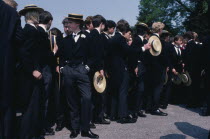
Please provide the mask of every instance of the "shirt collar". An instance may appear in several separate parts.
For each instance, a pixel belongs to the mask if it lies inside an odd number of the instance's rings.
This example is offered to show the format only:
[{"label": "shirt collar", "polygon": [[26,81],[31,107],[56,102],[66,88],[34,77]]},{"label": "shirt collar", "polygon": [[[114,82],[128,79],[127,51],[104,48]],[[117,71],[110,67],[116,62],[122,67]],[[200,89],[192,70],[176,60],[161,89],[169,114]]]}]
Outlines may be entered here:
[{"label": "shirt collar", "polygon": [[75,36],[73,35],[77,36],[80,32],[81,31],[80,29],[77,33],[73,32],[72,35]]},{"label": "shirt collar", "polygon": [[187,42],[189,42],[193,41],[193,39],[191,39]]},{"label": "shirt collar", "polygon": [[122,32],[118,32],[122,35],[123,36]]},{"label": "shirt collar", "polygon": [[100,34],[101,34],[101,30],[100,32],[99,28],[95,28],[99,33]]},{"label": "shirt collar", "polygon": [[68,35],[66,33],[63,33],[63,38],[64,38]]},{"label": "shirt collar", "polygon": [[137,35],[141,38],[142,42],[144,40],[143,36],[139,35]]},{"label": "shirt collar", "polygon": [[39,24],[39,26],[43,28],[46,33],[47,31],[46,27],[42,24]]},{"label": "shirt collar", "polygon": [[32,23],[26,23],[36,28],[37,30],[37,27]]},{"label": "shirt collar", "polygon": [[159,34],[157,33],[153,33],[156,35],[159,37]]},{"label": "shirt collar", "polygon": [[112,37],[106,32],[103,32],[108,40],[110,38]]},{"label": "shirt collar", "polygon": [[90,30],[86,30],[86,32],[90,33]]}]

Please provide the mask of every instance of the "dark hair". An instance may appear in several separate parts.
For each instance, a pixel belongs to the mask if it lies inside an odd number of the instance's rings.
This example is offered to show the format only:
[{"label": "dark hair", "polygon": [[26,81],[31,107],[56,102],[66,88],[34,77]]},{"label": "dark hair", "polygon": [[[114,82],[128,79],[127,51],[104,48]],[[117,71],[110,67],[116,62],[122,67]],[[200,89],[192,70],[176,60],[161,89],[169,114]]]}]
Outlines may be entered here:
[{"label": "dark hair", "polygon": [[69,19],[68,18],[64,18],[66,19],[63,19],[62,23],[63,25],[69,23]]},{"label": "dark hair", "polygon": [[86,25],[90,25],[93,19],[93,17],[91,16],[89,16],[85,19],[84,24]]},{"label": "dark hair", "polygon": [[142,36],[146,34],[147,34],[148,28],[141,26],[136,26],[136,31],[137,35],[141,35]]},{"label": "dark hair", "polygon": [[107,22],[106,22],[104,31],[108,31],[108,28],[113,28],[114,27],[115,28],[116,27],[116,23],[112,20],[107,20]]},{"label": "dark hair", "polygon": [[59,29],[54,27],[55,28],[53,28],[50,30],[51,34],[57,36],[61,36],[62,34],[62,33]]},{"label": "dark hair", "polygon": [[39,23],[42,24],[48,24],[50,20],[53,20],[53,18],[50,12],[46,11],[42,12],[39,16]]},{"label": "dark hair", "polygon": [[125,33],[129,32],[129,30],[132,34],[133,32],[132,28],[129,27],[126,31]]},{"label": "dark hair", "polygon": [[101,24],[106,24],[106,20],[103,16],[99,15],[95,15],[94,17],[93,15],[92,23],[94,28],[99,27],[100,24],[103,23]]},{"label": "dark hair", "polygon": [[126,20],[122,19],[118,21],[117,24],[117,28],[116,26],[117,30],[118,31],[119,31],[123,33],[127,32],[128,29],[129,31],[130,26],[128,22]]},{"label": "dark hair", "polygon": [[164,40],[171,35],[168,33],[162,33],[160,36],[161,39]]},{"label": "dark hair", "polygon": [[184,38],[180,35],[176,35],[174,38],[174,42],[180,40],[178,39],[182,39]]},{"label": "dark hair", "polygon": [[193,39],[194,37],[193,36],[193,32],[189,31],[185,33],[184,32],[183,38],[189,40]]}]

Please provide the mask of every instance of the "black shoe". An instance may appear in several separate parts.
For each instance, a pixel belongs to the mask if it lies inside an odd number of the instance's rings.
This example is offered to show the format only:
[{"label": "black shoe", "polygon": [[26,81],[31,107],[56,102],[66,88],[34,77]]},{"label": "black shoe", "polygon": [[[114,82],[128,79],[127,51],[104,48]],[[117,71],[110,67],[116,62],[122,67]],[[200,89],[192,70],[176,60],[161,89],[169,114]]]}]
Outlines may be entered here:
[{"label": "black shoe", "polygon": [[186,107],[189,108],[197,108],[201,106],[197,104],[196,104],[187,104]]},{"label": "black shoe", "polygon": [[151,113],[152,115],[163,116],[167,116],[168,114],[163,112],[158,109],[159,110],[152,111]]},{"label": "black shoe", "polygon": [[138,120],[137,119],[129,117],[125,117],[127,118],[121,118],[116,122],[119,123],[123,124],[130,123],[134,123]]},{"label": "black shoe", "polygon": [[91,129],[95,129],[96,127],[94,123],[90,122],[90,127]]},{"label": "black shoe", "polygon": [[100,137],[96,134],[95,134],[90,130],[88,131],[82,131],[81,134],[82,137],[88,137],[94,139],[98,139]]},{"label": "black shoe", "polygon": [[137,119],[138,119],[138,114],[137,113],[133,113],[132,115],[131,113],[132,118]]},{"label": "black shoe", "polygon": [[56,129],[55,127],[55,131],[57,131],[57,132],[62,130],[64,127],[62,124],[57,124]]},{"label": "black shoe", "polygon": [[31,139],[45,139],[44,136],[40,136],[38,137],[34,137]]},{"label": "black shoe", "polygon": [[210,112],[204,111],[203,111],[199,114],[202,116],[210,116]]},{"label": "black shoe", "polygon": [[165,105],[160,105],[160,108],[163,109],[167,109],[167,106]]},{"label": "black shoe", "polygon": [[49,136],[55,135],[55,133],[53,129],[54,128],[48,128],[44,129],[44,135]]},{"label": "black shoe", "polygon": [[110,121],[108,121],[104,119],[99,119],[101,120],[97,120],[96,119],[95,124],[110,124]]},{"label": "black shoe", "polygon": [[104,119],[110,119],[110,116],[108,114],[104,114]]},{"label": "black shoe", "polygon": [[146,115],[142,112],[144,111],[140,111],[137,113],[139,117],[146,117]]},{"label": "black shoe", "polygon": [[146,115],[147,114],[150,114],[151,112],[151,110],[145,110]]},{"label": "black shoe", "polygon": [[79,130],[72,130],[70,136],[70,138],[75,138],[80,134]]},{"label": "black shoe", "polygon": [[119,119],[116,117],[110,117],[110,120],[113,121],[117,121]]}]

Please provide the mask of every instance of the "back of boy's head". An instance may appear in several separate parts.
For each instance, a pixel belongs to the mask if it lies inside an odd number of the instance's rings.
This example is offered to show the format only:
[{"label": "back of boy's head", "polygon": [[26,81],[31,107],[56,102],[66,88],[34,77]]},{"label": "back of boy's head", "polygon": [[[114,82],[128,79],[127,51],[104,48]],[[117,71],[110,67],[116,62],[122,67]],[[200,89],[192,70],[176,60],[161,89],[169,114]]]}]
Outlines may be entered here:
[{"label": "back of boy's head", "polygon": [[93,15],[92,23],[94,28],[95,28],[99,27],[101,23],[104,24],[106,24],[106,19],[101,15],[95,15],[94,17]]}]

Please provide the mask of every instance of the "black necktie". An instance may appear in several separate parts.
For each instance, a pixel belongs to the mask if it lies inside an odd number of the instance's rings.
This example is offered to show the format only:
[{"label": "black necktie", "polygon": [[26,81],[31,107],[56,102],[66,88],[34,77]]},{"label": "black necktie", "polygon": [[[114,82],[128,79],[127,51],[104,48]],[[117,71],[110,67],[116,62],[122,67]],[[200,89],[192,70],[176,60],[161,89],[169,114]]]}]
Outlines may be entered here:
[{"label": "black necktie", "polygon": [[71,35],[73,36],[73,40],[74,38],[75,40],[76,34]]},{"label": "black necktie", "polygon": [[179,46],[177,50],[178,50],[178,56],[181,56],[180,50]]},{"label": "black necktie", "polygon": [[180,46],[175,45],[175,48],[177,48],[177,55],[180,56],[181,56],[180,50]]}]

